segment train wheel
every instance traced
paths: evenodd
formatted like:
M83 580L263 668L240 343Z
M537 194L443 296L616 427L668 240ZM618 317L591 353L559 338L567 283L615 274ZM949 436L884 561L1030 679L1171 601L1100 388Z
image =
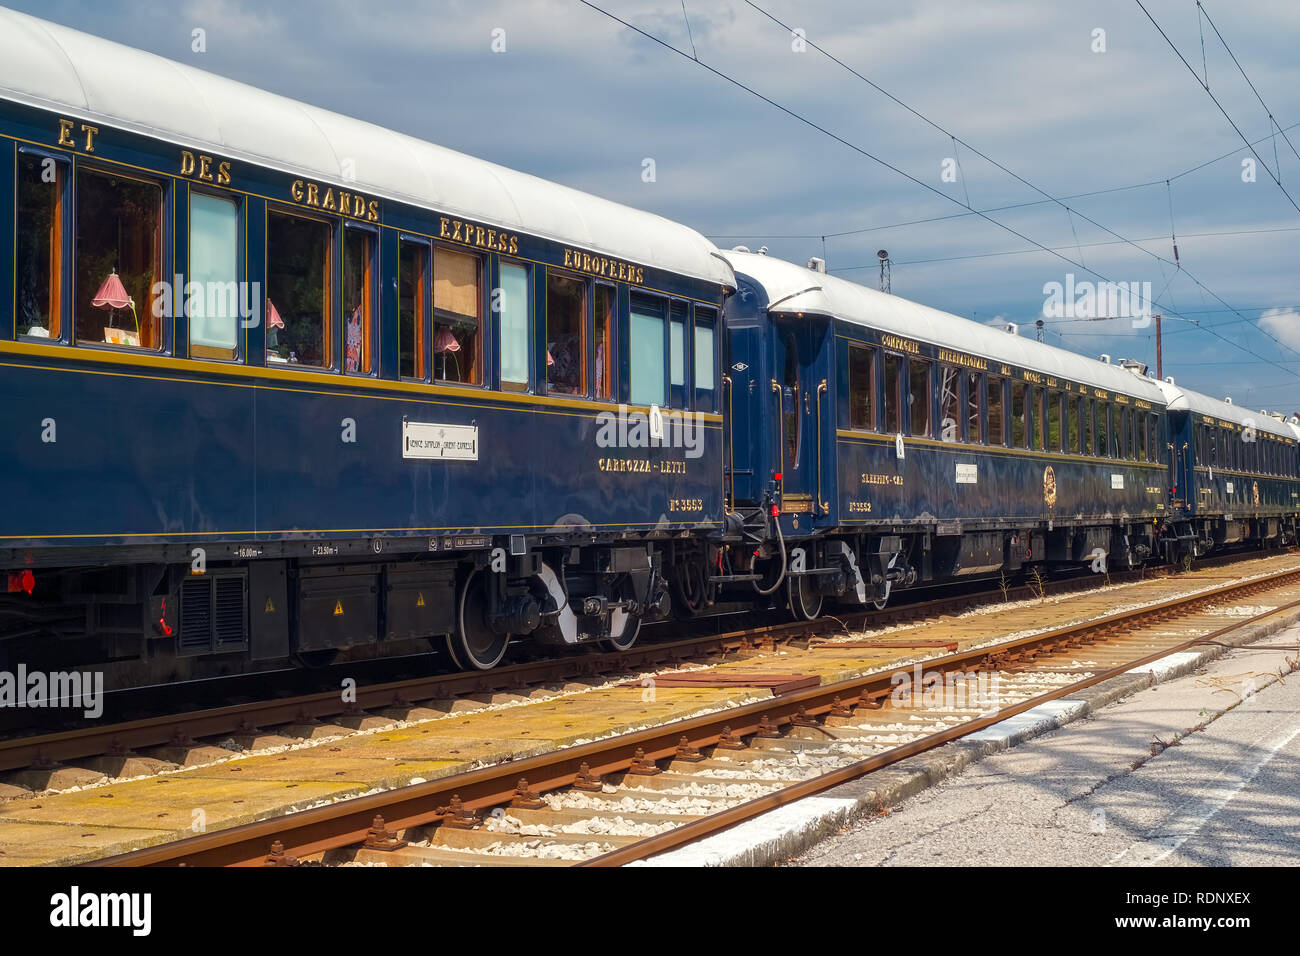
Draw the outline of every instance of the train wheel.
M620 608L610 611L609 627L610 637L599 642L604 649L620 652L629 650L637 641L643 617L640 613L632 614ZM630 600L634 595L634 589L630 576L624 575L612 590L612 594L615 599Z
M497 665L504 656L509 642L509 635L496 633L488 625L486 618L487 601L481 583L480 572L476 569L466 579L462 587L458 605L457 630L447 636L448 649L457 666L464 670L487 670Z
M872 603L876 610L883 611L887 606L893 582L886 580L883 593L880 597L873 598Z
M642 621L641 614L630 614L621 610L611 611L610 622L611 635L609 639L601 641L602 645L612 651L621 652L629 650L637 641Z
M824 601L824 594L816 588L816 582L813 575L797 575L788 577L787 586L787 595L791 614L797 620L814 620L820 616Z

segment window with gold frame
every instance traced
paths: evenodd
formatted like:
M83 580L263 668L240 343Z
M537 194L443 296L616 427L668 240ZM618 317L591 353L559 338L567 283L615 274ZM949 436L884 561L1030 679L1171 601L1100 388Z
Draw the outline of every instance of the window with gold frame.
M15 289L15 336L54 342L60 341L64 333L63 316L66 299L67 218L70 164L64 159L23 150L18 155L16 210Z
M265 341L267 366L324 369L335 368L333 334L338 327L333 323L332 270L334 224L329 220L271 207L267 212L266 318Z
M165 320L154 315L155 286L163 277L165 188L158 182L82 164L76 170L75 215L75 284L74 293L75 339L81 345L105 345L155 351L163 347Z
M343 235L342 313L343 327L343 371L350 374L370 374L374 367L373 349L374 273L375 250L378 235L371 230L345 223Z
M435 381L477 385L482 383L481 364L483 301L482 287L483 261L481 256L435 245L433 280L434 331L433 346L433 377Z

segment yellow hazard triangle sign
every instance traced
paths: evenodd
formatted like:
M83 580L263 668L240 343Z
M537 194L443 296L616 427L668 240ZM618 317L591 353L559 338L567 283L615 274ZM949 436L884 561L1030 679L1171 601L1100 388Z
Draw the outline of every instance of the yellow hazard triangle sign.
M417 597L417 607L425 607L425 600L423 596L422 592L418 592Z
M336 606L333 612L333 616L342 616L344 612L341 600L336 601Z
M266 602L265 609L265 613L274 613L275 609L273 604L272 599L268 598Z

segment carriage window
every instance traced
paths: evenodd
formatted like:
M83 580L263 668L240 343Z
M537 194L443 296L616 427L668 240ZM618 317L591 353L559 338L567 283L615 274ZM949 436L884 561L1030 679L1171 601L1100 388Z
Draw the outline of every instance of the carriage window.
M433 296L434 318L433 360L435 380L474 384L482 382L478 363L482 309L481 278L481 261L478 256L438 247L434 250Z
M941 415L939 426L941 440L953 442L961 440L961 413L962 387L961 370L940 365L941 377L940 402Z
M927 437L931 435L930 415L931 411L930 363L912 358L909 362L909 391L908 395L911 432L913 436Z
M967 389L966 405L967 409L967 427L968 441L975 443L982 443L981 426L982 385L979 373L971 371L967 373L966 381Z
M239 234L237 204L230 200L194 191L190 198L190 231L189 280L197 285L199 293L189 304L188 314L191 357L235 359L237 355L240 301L238 264Z
M1149 451L1148 438L1148 422L1147 417L1139 412L1135 412L1135 420L1137 428L1137 446L1135 450L1135 458L1140 461L1144 461L1149 460L1148 455Z
M1083 441L1083 453L1090 457L1096 456L1095 415L1095 402L1090 399L1083 399L1081 405L1081 429Z
M25 335L45 339L57 339L62 334L64 237L64 197L68 164L54 159L24 154L19 159L17 208L16 293L16 331L19 336Z
M714 309L697 306L695 310L694 339L694 362L696 410L710 412L715 410L714 392L716 387L715 378L716 359L715 352L715 331L716 313Z
M629 369L630 403L665 405L665 373L664 318L662 302L646 296L636 295L632 297L629 330Z
M616 291L614 287L598 283L595 287L595 397L599 399L610 399L613 395L613 336L616 297Z
M987 385L986 390L988 410L988 445L1005 446L1005 432L1003 412L1004 401L1003 390L1003 379L991 375L986 377Z
M900 398L901 365L902 361L901 356L885 355L884 360L884 429L886 433L901 433Z
M155 184L113 176L86 169L78 170L76 186L76 289L75 293L76 337L79 342L109 344L157 350L162 344L161 329L153 314L153 287L162 275L162 188Z
M560 394L586 395L585 366L585 330L586 284L583 280L552 274L547 279L546 327L547 369L548 391Z
M1032 419L1033 448L1039 450L1044 449L1044 390L1031 386L1028 391L1030 412Z
M678 394L678 390L684 391L685 383L685 337L686 305L680 302L672 302L670 309L670 340L669 344L670 366L670 385L674 390L674 397Z
M1026 419L1026 386L1021 383L1012 383L1012 447L1021 448L1027 447L1028 433Z
M1066 453L1077 454L1080 450L1080 418L1081 400L1076 398L1072 395L1065 395Z
M1110 406L1104 402L1096 402L1096 411L1097 456L1104 458L1111 457L1111 449L1109 435L1109 416Z
M499 301L500 369L501 381L506 388L525 390L529 382L529 329L530 295L528 267L515 263L501 262L499 269L500 296Z
M1047 396L1047 441L1048 449L1059 453L1062 449L1061 438L1061 407L1062 393L1058 391L1048 391Z
M848 350L849 424L851 429L868 430L874 428L873 404L874 394L874 386L873 349L850 344Z
M327 334L330 288L331 226L327 222L272 211L267 214L267 277L266 358L268 362L325 368L331 365L330 342Z
M422 244L402 241L399 250L398 306L399 312L399 378L426 380L426 351L427 321L426 314L428 278L428 248Z
M372 366L372 265L374 237L369 231L346 227L344 234L343 269L344 371L351 373L370 373Z

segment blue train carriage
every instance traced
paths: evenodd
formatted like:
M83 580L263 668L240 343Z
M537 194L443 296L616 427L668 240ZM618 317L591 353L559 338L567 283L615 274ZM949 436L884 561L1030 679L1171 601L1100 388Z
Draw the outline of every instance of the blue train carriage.
M729 490L751 536L768 538L752 567L767 588L785 564L787 602L797 617L817 613L826 596L883 606L893 587L967 576L1018 572L1029 566L1140 564L1154 553L1168 498L1162 392L1143 371L1100 362L827 275L819 259L804 267L742 250L723 253L736 272L738 290L725 304L734 438L729 449ZM801 559L782 562L783 548Z
M462 667L490 668L513 638L630 647L642 621L668 609L668 576L723 525L718 315L733 274L704 237L670 221L21 14L0 10L0 399L9 411L0 422L6 461L0 484L0 567L9 582L0 609L0 655L34 666L102 662L126 682L244 671L290 659L315 663L447 646Z
M1174 543L1173 558L1184 559L1235 546L1262 548L1279 547L1297 541L1297 517L1300 513L1300 425L1279 413L1257 412L1187 389L1170 378L1159 384L1166 397L1171 436L1171 507L1169 532Z

